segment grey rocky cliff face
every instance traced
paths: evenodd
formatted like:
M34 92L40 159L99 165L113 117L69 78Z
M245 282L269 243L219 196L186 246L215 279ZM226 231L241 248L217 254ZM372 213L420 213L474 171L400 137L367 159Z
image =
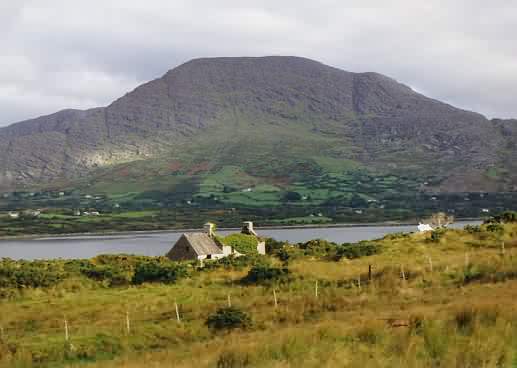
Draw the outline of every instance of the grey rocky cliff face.
M192 60L168 72L162 77L144 84L105 107L86 110L64 110L54 114L22 122L0 129L0 187L48 182L60 178L74 178L86 174L93 168L149 157L166 152L181 138L192 136L217 124L233 114L246 114L258 124L272 121L283 122L311 123L318 129L325 130L325 122L336 122L340 128L335 134L349 139L362 149L361 157L366 163L383 161L380 151L397 150L410 154L416 150L439 161L456 160L468 163L471 168L496 163L500 158L497 148L515 141L516 124L496 120L489 121L479 114L461 110L421 95L390 78L376 73L349 73L308 59L293 57L265 57L260 58L217 58Z

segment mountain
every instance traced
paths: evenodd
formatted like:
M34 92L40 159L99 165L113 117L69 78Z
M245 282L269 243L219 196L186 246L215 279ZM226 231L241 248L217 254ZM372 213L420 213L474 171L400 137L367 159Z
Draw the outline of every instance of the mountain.
M372 182L368 191L429 190L441 192L506 191L515 190L517 161L517 122L513 120L489 120L480 114L463 110L424 96L388 77L375 73L350 73L302 57L251 57L195 59L168 71L164 76L144 84L107 106L83 111L68 110L22 122L0 129L0 189L43 187L91 187L109 193L157 191L168 192L183 190L216 196L250 189L278 198L278 192L295 190L314 197L350 196L350 188L357 190L359 172Z

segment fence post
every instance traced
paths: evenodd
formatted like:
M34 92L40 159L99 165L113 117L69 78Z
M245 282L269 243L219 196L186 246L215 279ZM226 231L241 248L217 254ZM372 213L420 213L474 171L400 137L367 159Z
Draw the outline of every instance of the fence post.
M368 271L368 280L371 281L372 279L372 266L370 263Z
M361 278L359 274L357 281L358 281L358 287L360 291L361 289Z
M177 320L177 322L181 322L180 317L178 305L176 301L175 302L175 309Z
M126 330L128 336L130 333L130 319L129 310L126 310Z
M318 299L318 280L316 280L315 285L315 298Z
M278 305L276 290L273 287L274 306L276 309Z
M65 317L64 322L64 327L65 337L65 341L68 342L69 340L69 332L67 319Z
M501 244L501 253L504 257L505 253L505 244L504 240Z
M428 256L428 261L430 269L430 272L433 272L433 264L432 260L430 256Z
M402 278L405 283L406 280L406 276L405 274L404 267L405 266L401 265L401 272Z
M227 296L227 299L228 307L231 307L232 306L231 301L231 297L229 293Z

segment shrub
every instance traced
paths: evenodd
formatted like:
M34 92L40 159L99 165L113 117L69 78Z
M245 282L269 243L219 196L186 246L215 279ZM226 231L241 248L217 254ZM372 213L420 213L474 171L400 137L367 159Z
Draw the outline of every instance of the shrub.
M494 216L484 222L486 223L510 223L517 222L517 212L511 211L506 211L499 215Z
M215 331L226 330L230 330L238 328L249 328L252 323L251 319L248 314L241 310L235 307L223 307L225 308L220 308L213 314L209 316L205 323L210 329Z
M118 286L129 285L131 281L133 273L131 269L125 269L119 265L111 264L102 264L98 265L91 263L81 266L80 272L87 277L94 280L104 282L109 286Z
M26 288L49 287L54 285L61 281L65 277L65 273L60 269L51 263L43 261L35 261L31 262L23 261L18 262L5 259L0 262L0 288Z
M243 283L248 284L270 284L275 282L279 282L286 281L288 278L289 272L287 268L279 268L266 264L259 264L254 266L250 269L248 273L242 280Z
M248 255L250 254L246 254L241 256L230 255L226 257L206 263L202 269L207 271L216 269L220 268L241 270L242 268L251 266L255 264L263 262L264 256L256 254Z
M479 233L483 231L479 225L466 225L464 228L464 230L471 234Z
M380 253L381 247L377 244L369 242L361 242L357 243L343 243L337 250L335 258L337 260L344 258L353 259L359 258L364 256L368 256Z
M439 228L437 229L432 231L431 234L430 241L433 242L440 242L440 241L443 237L446 234L447 230L443 228Z
M395 233L387 234L388 235L384 236L384 239L389 240L393 240L400 239L409 238L410 234L408 233L400 232Z
M325 256L333 254L336 250L338 246L336 243L321 239L314 239L303 243L299 243L297 247L303 251L305 255L320 256Z
M504 231L504 226L500 223L491 223L486 226L486 230L493 233L503 233Z
M137 264L132 281L135 284L141 284L145 282L151 282L174 283L178 279L187 276L187 271L185 265L174 263L170 261L164 261L154 260L152 261L144 262Z
M287 266L289 262L303 255L302 251L294 246L287 245L282 248L273 254L286 266Z
M268 254L272 254L280 250L287 244L286 242L278 241L272 238L267 238L265 242L266 248L266 253Z

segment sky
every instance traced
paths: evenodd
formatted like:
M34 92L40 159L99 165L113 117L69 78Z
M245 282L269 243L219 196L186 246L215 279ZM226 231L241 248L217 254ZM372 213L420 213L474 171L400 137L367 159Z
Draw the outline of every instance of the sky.
M69 108L83 109L106 105L144 82L161 76L168 70L191 59L201 57L287 55L304 56L349 71L360 72L373 71L387 75L430 97L441 100L462 108L479 112L489 117L517 118L517 0L428 0L424 1L404 0L318 0L269 0L257 1L235 0L88 0L0 0L0 126Z

